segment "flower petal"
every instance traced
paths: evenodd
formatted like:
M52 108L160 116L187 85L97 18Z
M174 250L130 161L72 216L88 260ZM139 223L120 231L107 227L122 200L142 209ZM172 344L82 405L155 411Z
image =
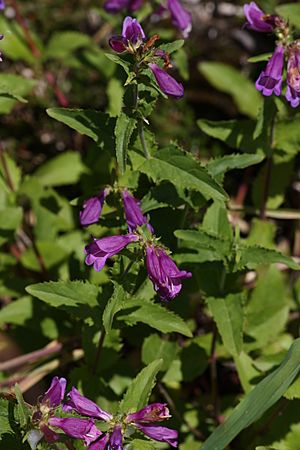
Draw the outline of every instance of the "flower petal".
M80 392L73 386L68 396L69 400L66 403L63 408L66 411L75 411L80 414L86 416L101 420L108 421L112 419L112 415L109 413L103 410L95 403L89 399L80 394Z

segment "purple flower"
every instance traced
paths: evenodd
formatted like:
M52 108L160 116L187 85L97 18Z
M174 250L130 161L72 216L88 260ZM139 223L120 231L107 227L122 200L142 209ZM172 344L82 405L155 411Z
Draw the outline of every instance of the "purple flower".
M63 406L64 411L75 411L79 414L85 416L91 417L97 419L107 421L111 420L113 416L109 413L101 409L97 404L85 397L81 395L79 391L73 386L68 396L69 400L65 403L64 408Z
M177 296L181 290L182 286L182 279L189 278L193 275L189 272L179 270L174 262L162 248L149 245L146 250L146 263L148 275L154 286L155 291L158 293L162 300L170 300Z
M91 444L88 448L88 450L105 450L108 443L110 439L110 435L108 433L96 441Z
M184 89L182 84L177 82L174 78L169 75L166 71L161 68L156 64L150 62L149 66L153 73L160 88L162 92L169 96L171 96L175 98L181 98L184 94Z
M112 433L110 437L109 444L109 449L114 450L123 450L123 438L122 429L121 425L116 425L114 428Z
M58 378L56 375L52 380L51 384L49 388L45 393L41 401L41 404L46 404L51 408L55 408L59 406L64 398L66 386L67 382L65 378Z
M6 5L4 0L0 0L0 10L4 10L5 9Z
M162 442L166 442L173 447L177 447L178 432L176 430L170 429L166 427L152 425L143 425L135 422L135 426L142 432L147 436L154 440Z
M69 418L63 418L51 417L48 422L49 425L60 429L67 435L73 438L83 440L87 446L96 440L102 433L95 425L93 419Z
M83 204L82 210L80 212L80 222L82 226L87 226L94 223L98 222L101 214L105 198L109 192L106 189L102 191L97 195L85 200Z
M98 240L96 239L90 244L85 247L86 258L85 261L87 265L94 265L94 271L101 271L105 264L107 259L113 256L118 253L126 247L130 243L138 241L139 237L136 235L131 233L131 234L116 236L105 237Z
M289 48L288 53L287 76L287 85L286 98L290 103L292 107L298 107L300 102L300 41L295 41Z
M109 41L109 44L114 51L121 53L125 51L134 52L140 47L143 42L145 38L145 34L141 26L137 20L131 17L127 16L123 21L122 36L112 36Z
M244 13L247 20L246 27L259 32L272 32L275 27L276 16L267 15L257 6L255 2L251 2L250 4L244 4Z
M192 28L192 18L190 12L189 12L184 8L179 0L168 0L168 4L167 5L171 15L173 23L177 28L181 31L184 38L187 38Z
M134 413L128 414L125 419L125 423L129 423L133 422L144 423L162 421L170 418L169 410L166 404L158 403L153 403L145 407Z
M127 8L130 11L134 11L138 10L141 6L143 2L143 0L107 0L104 5L105 10L110 13L114 14L117 13L123 9Z
M153 227L148 223L147 217L143 215L140 205L140 202L136 199L126 190L122 191L122 196L125 213L126 219L128 226L129 232L133 232L137 227L146 224L150 232L154 233Z
M274 92L277 96L281 94L282 75L284 63L284 48L279 45L276 48L274 53L268 62L266 68L260 75L256 83L256 88L263 93L262 94L266 96L270 96Z

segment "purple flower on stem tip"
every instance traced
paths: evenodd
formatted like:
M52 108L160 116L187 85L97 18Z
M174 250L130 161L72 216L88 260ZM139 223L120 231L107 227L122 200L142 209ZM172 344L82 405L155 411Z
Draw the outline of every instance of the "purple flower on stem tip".
M48 422L50 426L61 429L65 434L73 438L83 440L87 446L99 438L102 433L95 425L93 419L69 418L65 418L51 417Z
M254 1L249 4L244 4L244 13L247 20L246 27L255 31L262 32L272 32L275 27L275 21L277 16L266 15L257 5Z
M110 13L114 14L117 13L123 9L127 8L130 11L134 11L138 10L141 6L143 2L143 0L107 0L104 5L105 10Z
M300 41L296 41L289 47L288 52L287 77L287 89L285 97L290 103L291 107L298 107L300 103Z
M90 244L85 247L86 258L85 261L87 265L94 265L94 270L99 271L103 268L105 264L107 259L113 256L118 253L126 247L129 243L135 242L139 240L138 236L134 234L125 235L105 237L101 239L96 239Z
M177 296L181 290L182 286L182 279L189 278L193 275L189 272L179 270L174 262L162 248L150 245L146 248L146 263L148 275L154 286L155 291L158 293L162 300L170 300Z
M150 404L136 412L128 414L125 419L126 423L138 422L139 423L149 423L162 421L170 418L169 410L166 404L158 403Z
M274 92L277 96L281 94L282 76L283 69L284 63L284 48L279 45L276 48L274 53L268 62L265 70L261 72L260 76L256 82L256 88L263 93L262 94L266 96L270 96Z
M145 34L139 22L131 17L127 16L123 21L122 36L112 36L109 41L109 44L113 50L119 53L126 51L134 52L139 48L145 38Z
M178 444L177 442L178 436L178 432L175 430L160 426L152 425L144 425L139 423L135 423L135 426L142 432L147 436L157 441L161 442L165 442L172 446L176 448Z
M46 404L51 408L55 408L59 406L64 398L66 386L67 382L65 378L58 378L57 376L52 379L52 380L51 384L49 388L45 393L41 401L41 404Z
M184 38L187 38L192 28L192 17L190 12L189 12L184 8L179 0L168 0L168 1L167 5L171 15L173 23L181 32Z
M121 425L116 425L114 428L112 433L110 437L109 444L109 449L114 450L123 450L123 438L122 429Z
M184 91L183 84L179 83L164 70L154 63L150 63L149 66L153 73L161 91L167 95L176 98L180 98L184 95Z
M140 202L136 199L126 190L122 191L122 196L125 213L126 219L128 226L129 232L133 232L137 227L146 224L150 232L154 233L153 227L148 223L147 217L143 215L140 205Z
M82 209L80 212L80 224L83 226L87 226L94 223L98 222L101 214L105 198L107 195L107 190L105 189L98 194L100 195L94 196L89 198L84 201Z
M85 416L91 417L95 419L107 421L111 420L113 416L109 413L101 409L97 404L85 397L81 395L79 391L73 386L68 395L68 401L64 404L63 409L68 412L71 411L75 411L79 414Z

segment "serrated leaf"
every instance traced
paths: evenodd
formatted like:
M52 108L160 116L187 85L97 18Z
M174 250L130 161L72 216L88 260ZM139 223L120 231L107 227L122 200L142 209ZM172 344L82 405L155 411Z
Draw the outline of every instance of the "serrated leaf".
M136 126L136 119L128 116L124 113L121 113L117 119L115 130L116 144L116 156L118 164L121 174L124 174L126 168L127 154L129 142L134 129Z
M265 156L262 152L259 154L232 154L210 160L206 166L207 169L210 174L215 177L222 175L231 170L242 169L253 165L258 164L264 160Z
M228 212L226 206L223 202L214 202L207 210L204 217L202 225L202 230L208 233L213 235L218 236L222 239L232 241L233 237L232 227L228 219Z
M123 311L118 316L118 320L122 320L129 324L134 324L140 322L148 325L153 328L165 333L176 332L188 337L192 337L192 333L182 318L178 316L173 312L162 306L157 303L145 300L131 299L125 303ZM127 309L130 311L126 314Z
M115 314L119 311L124 307L124 303L126 299L126 293L122 287L122 286L115 284L114 289L113 295L112 296L106 305L105 309L104 310L102 319L104 328L107 334L109 334L111 330Z
M240 248L240 255L239 260L236 264L236 269L240 270L246 267L250 269L256 268L259 265L263 265L277 263L282 263L286 265L290 268L296 270L300 270L300 265L293 261L293 259L286 256L277 251L265 248L258 246L244 246Z
M93 285L88 282L76 281L61 281L55 282L52 281L48 282L34 284L26 287L26 291L33 296L38 298L53 307L65 309L68 307L76 308L76 306L85 304L93 307L98 305L97 298L99 290L97 286Z
M86 168L83 164L81 160L80 154L77 152L65 152L49 160L38 168L34 175L37 177L42 186L58 186L72 184L76 183L79 179L82 173L86 172ZM65 170L67 166L68 170Z
M177 343L165 340L156 334L153 334L145 338L142 349L142 360L144 364L148 364L157 359L162 359L163 363L161 369L162 371L166 371L176 357L177 353L179 349Z
M156 376L161 368L163 361L160 359L154 361L142 370L132 382L125 394L119 406L119 411L122 413L127 413L137 411L142 408L147 404L149 398L155 383Z
M244 293L228 294L225 298L218 298L210 297L206 299L209 310L213 317L217 325L218 330L222 338L223 343L228 352L233 356L237 355L241 352L243 343L243 323L244 321L243 304L245 300Z
M159 47L158 45L158 49L164 50L166 52L170 54L182 48L185 42L183 39L179 39L170 43L162 44Z
M1 435L7 433L13 433L10 422L9 408L10 402L7 400L0 397L0 441L1 439Z
M300 357L300 339L296 339L293 343L281 365L273 372L256 385L250 393L246 395L225 422L216 429L204 443L200 450L222 450L243 430L259 419L271 406L275 404L286 391L298 374L300 369L299 363Z
M252 118L256 118L262 99L255 87L253 82L245 77L240 71L232 67L232 66L216 62L204 62L199 64L198 68L205 77L215 88L232 96L240 112Z
M109 117L109 115L98 111L92 110L61 108L48 108L46 111L49 116L67 125L81 134L88 136L94 140L98 145L103 144L110 149L113 145L113 132L115 120Z
M14 388L18 405L18 412L20 423L21 428L26 428L29 418L29 412L24 400L22 393L18 384L16 384Z
M122 59L122 58L114 54L106 53L105 54L105 55L108 59L121 66L125 71L128 76L130 72L130 64Z
M156 182L164 180L169 181L181 189L188 189L198 191L207 199L211 198L220 200L224 200L228 197L223 189L200 164L190 156L186 154L174 147L171 146L157 152L154 157L148 160L143 159L143 163L138 168L138 170L152 178Z
M217 260L230 258L231 250L231 242L228 240L222 239L216 235L212 235L203 230L176 230L174 233L176 237L183 241L183 247L190 248L198 252L202 252L202 250L209 250L215 252L210 256L214 256Z

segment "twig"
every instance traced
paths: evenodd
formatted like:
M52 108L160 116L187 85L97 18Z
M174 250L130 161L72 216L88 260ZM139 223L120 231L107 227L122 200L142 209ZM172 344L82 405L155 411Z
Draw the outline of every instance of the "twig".
M188 428L191 433L199 440L203 440L204 437L202 433L189 424L189 422L184 419L180 414L172 398L169 393L160 381L157 384L159 390L161 394L165 399L174 413L174 414L182 424L182 421Z
M21 356L16 357L4 362L0 363L0 371L5 371L17 368L25 364L28 364L45 357L58 352L62 349L62 343L55 341L53 341L45 347L39 350L34 351Z
M100 358L101 352L106 334L106 333L103 327L101 331L100 330L100 335L97 348L96 354L94 362L92 369L92 374L95 374L97 370L98 365Z
M10 174L9 170L4 154L4 150L2 145L0 142L0 159L7 185L12 192L15 192L15 189L13 181Z

